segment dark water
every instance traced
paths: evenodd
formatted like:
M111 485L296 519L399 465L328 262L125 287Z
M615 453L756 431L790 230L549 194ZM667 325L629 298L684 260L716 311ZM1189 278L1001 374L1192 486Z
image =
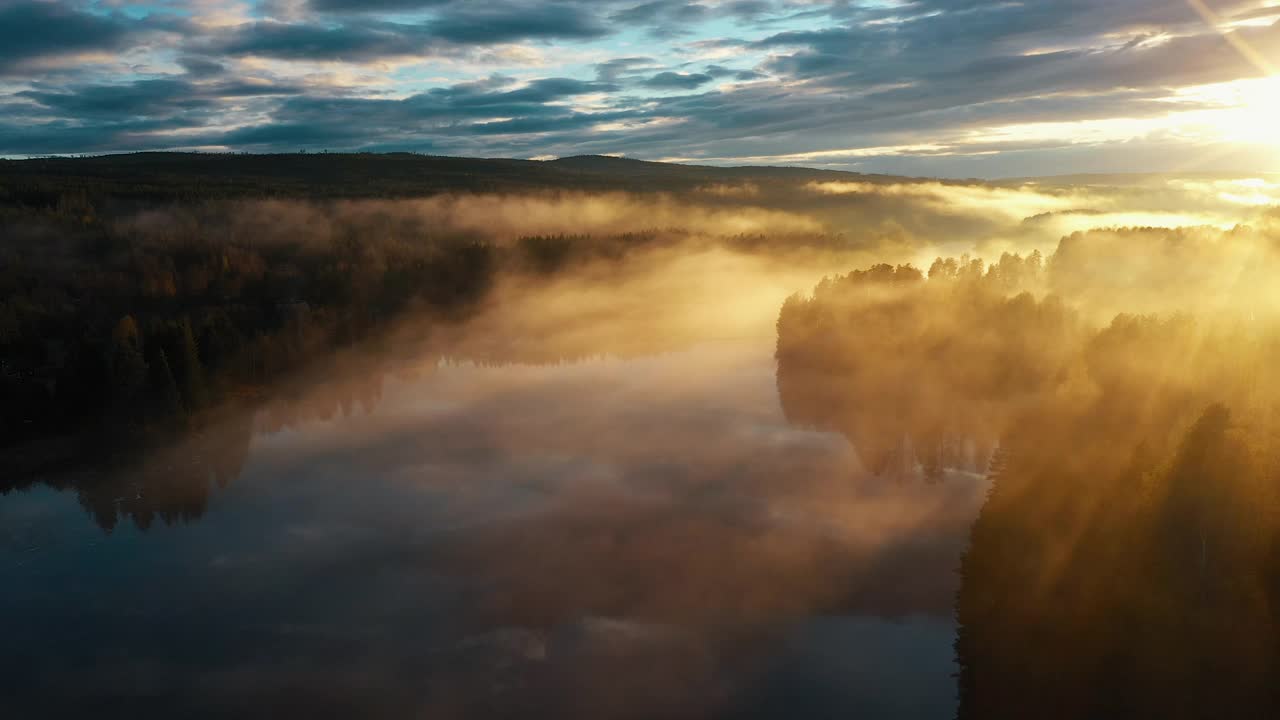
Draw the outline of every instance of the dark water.
M952 471L940 482L870 477L844 436L794 427L780 409L771 334L764 332L631 359L599 358L550 365L417 359L347 377L319 377L303 392L123 472L93 469L0 496L0 613L5 647L0 700L17 717L886 717L951 717L957 706L954 651L957 565L987 488L981 476Z

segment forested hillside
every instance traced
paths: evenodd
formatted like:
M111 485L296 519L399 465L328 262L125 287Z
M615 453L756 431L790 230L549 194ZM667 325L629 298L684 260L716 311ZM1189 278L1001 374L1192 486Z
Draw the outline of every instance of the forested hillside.
M0 203L49 206L67 192L82 193L92 200L118 203L265 197L350 198L418 197L443 192L516 192L553 189L572 190L687 191L709 183L791 181L888 180L892 178L837 171L760 167L726 168L657 163L602 156L580 156L551 161L444 157L402 153L376 154L303 153L264 155L175 153L161 152L82 157L57 157L0 161Z

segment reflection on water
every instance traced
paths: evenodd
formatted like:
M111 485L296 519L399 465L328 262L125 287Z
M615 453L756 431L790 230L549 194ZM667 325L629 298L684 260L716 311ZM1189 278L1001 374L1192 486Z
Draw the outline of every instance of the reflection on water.
M340 355L242 413L232 412L138 463L7 482L0 502L0 607L5 640L21 651L0 656L0 698L21 717L503 717L626 718L953 717L969 718L1272 717L1280 707L1280 432L1280 384L1270 370L1280 326L1227 319L1121 317L1092 328L1064 301L1013 294L1001 275L945 270L935 279L887 266L822 283L813 297L788 299L777 316L697 335L687 313L678 333L655 333L638 300L627 322L546 320L542 328L571 327L568 339L530 330L532 318L505 313L364 358Z
M522 717L533 711L553 717L940 717L954 714L953 610L960 554L987 488L980 475L949 469L937 484L870 475L844 437L792 426L780 411L771 332L681 344L664 352L538 364L487 352L471 363L466 346L400 354L394 362L328 373L273 397L252 414L230 418L135 466L50 478L1 497L0 615L11 620L5 636L25 653L1 659L5 701L38 716L199 716Z

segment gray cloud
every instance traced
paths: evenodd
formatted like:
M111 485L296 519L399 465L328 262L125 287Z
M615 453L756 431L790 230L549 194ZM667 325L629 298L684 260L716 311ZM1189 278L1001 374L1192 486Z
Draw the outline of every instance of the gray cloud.
M18 69L26 62L42 58L61 56L84 52L117 50L127 45L130 33L130 27L121 20L87 13L53 2L34 1L30 2L0 2L0 73L10 72Z
M613 20L627 24L646 23L661 23L696 22L707 18L712 12L708 6L699 3L680 0L652 0L621 11L613 15Z
M482 155L620 152L642 157L678 156L722 161L843 149L928 144L958 133L1009 123L1159 116L1173 88L1257 76L1258 70L1182 0L1031 0L1019 4L955 0L913 0L895 5L749 0L719 3L654 0L460 2L456 0L317 0L291 7L287 20L266 19L215 28L169 18L96 14L58 3L0 1L0 74L46 57L122 48L142 33L184 28L191 36L176 60L186 74L166 75L152 70L125 83L73 70L40 73L4 98L13 132L0 132L0 153L24 154L55 146L70 150L187 147L197 144L289 149L316 143L351 149L416 149ZM550 77L522 67L522 86L501 75L414 92L401 100L315 82L304 86L236 77L240 57L363 63L401 57L469 62L492 46L520 42L551 45L592 41L630 31L673 38L718 18L748 38L704 37L641 49L629 44L584 67L588 77ZM1254 25L1233 31L1265 57L1280 54L1280 26ZM1029 146L1004 144L1029 158L1080 157L1087 150L1047 141ZM1280 15L1243 0L1210 2L1221 17L1265 19ZM994 166L995 158L931 159L939 164ZM719 78L750 84L689 95ZM908 158L843 159L832 163L909 163ZM585 94L600 94L589 111L566 102ZM195 132L216 125L242 126L240 130ZM252 124L237 114L252 108ZM632 121L624 131L608 123ZM190 132L170 135L176 124Z
M213 59L195 56L183 56L178 59L178 63L182 66L189 76L196 77L206 77L220 74L225 71L225 66L221 63Z
M451 42L484 44L530 38L578 40L600 38L611 32L585 4L566 2L547 2L543 3L479 3L466 5L435 20L428 25L432 34Z
M311 8L323 12L356 13L386 11L396 11L417 10L448 5L454 0L310 0L308 4Z
M211 132L200 137L197 144L253 148L258 149L312 147L425 150L438 148L440 140L451 139L455 146L473 147L467 137L579 131L597 123L642 116L640 111L626 109L593 113L580 113L564 106L548 104L587 94L615 90L616 85L563 78L546 78L512 89L510 79L496 76L482 80L440 88L399 100L344 97L318 97L295 95L275 106L270 123L243 127L226 133ZM374 137L380 145L369 144Z
M713 80L711 75L703 73L680 73L668 71L654 75L643 82L646 87L657 89L694 89Z
M237 27L223 35L213 38L209 45L210 52L232 55L247 55L300 60L308 59L362 61L385 57L435 54L442 50L439 40L421 26L386 23L374 23L359 25L326 25L264 21Z
M295 60L334 60L359 62L388 57L458 55L466 48L523 40L568 41L597 39L610 33L587 5L561 2L545 3L501 2L481 5L437 3L448 6L447 11L420 22L389 22L363 17L339 22L316 20L291 21L265 20L236 26L206 40L209 51L231 55L268 57ZM324 6L329 10L348 6L336 4Z
M198 85L182 79L157 79L118 85L97 85L75 86L59 89L38 89L20 92L16 96L30 100L51 111L72 117L109 120L132 117L160 117L195 109L215 107L220 99L291 95L301 93L300 87L247 82L234 80Z
M649 57L623 57L612 59L606 62L596 64L595 68L598 78L604 81L613 82L625 75L631 74L658 65L654 59Z
M233 146L262 147L309 147L335 144L343 145L359 141L363 133L361 129L342 123L321 124L291 123L286 122L240 128L226 133L217 138L218 142Z

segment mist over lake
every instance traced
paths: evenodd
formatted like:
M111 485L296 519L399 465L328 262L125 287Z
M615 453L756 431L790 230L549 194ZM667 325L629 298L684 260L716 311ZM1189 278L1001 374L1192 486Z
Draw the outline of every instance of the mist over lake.
M404 0L0 0L0 719L698 719L1193 720L1280 717L1280 140L1280 7L1269 0L878 1Z
M493 327L517 324L498 308L413 349L350 359L310 376L260 407L214 422L177 446L109 469L89 466L3 498L5 614L26 619L9 636L28 649L5 696L36 713L73 714L100 707L197 714L255 715L270 707L391 717L513 715L532 705L569 717L773 715L801 691L821 713L947 714L955 703L952 611L958 559L987 488L981 473L957 471L940 485L874 477L844 437L789 424L777 399L772 313L743 318L742 299L759 292L780 304L776 278L737 258L740 297L694 291L699 321L684 312L675 331L657 288L626 300L661 308L656 317L632 319L608 304L558 321L552 335L502 337L506 349L493 349ZM545 316L571 287L521 292L519 316ZM635 293L657 281L646 273L626 287Z

